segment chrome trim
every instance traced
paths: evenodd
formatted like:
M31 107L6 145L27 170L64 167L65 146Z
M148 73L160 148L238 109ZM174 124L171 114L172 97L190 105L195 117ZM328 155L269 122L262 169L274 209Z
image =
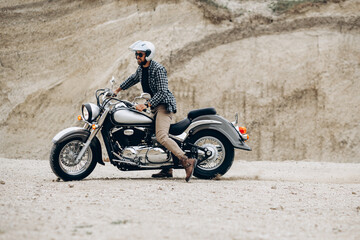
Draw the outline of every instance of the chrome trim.
M91 121L95 119L99 116L100 113L100 109L96 104L90 103L89 104L91 108L92 114L92 119L88 120Z
M116 156L116 157L120 159L121 158L123 157L121 157L116 153L112 151L112 154Z
M145 131L145 128L143 127L135 127L133 128L137 129L141 131Z
M240 132L240 134L244 141L245 141L249 140L247 139L248 135L246 134L241 134Z
M128 129L124 130L124 135L129 136L130 136L134 134L134 130L132 129Z
M230 123L234 124L232 125L235 126L238 124L238 113L236 113L235 116L235 121Z
M113 134L118 132L119 131L125 129L123 127L119 127L114 129L110 132Z
M186 139L187 135L184 131L183 133L179 135L175 135L169 134L170 137L182 142Z
M198 120L200 121L196 121L190 124L190 126L183 132L186 133L188 135L191 129L192 129L198 126L208 124L222 124L222 122L213 120Z
M182 134L178 135L173 135L169 134L169 136L173 138L182 142L186 139L189 134L190 130L198 126L206 124L221 124L223 123L218 121L212 120L198 120L200 121L196 121L190 124L189 126Z

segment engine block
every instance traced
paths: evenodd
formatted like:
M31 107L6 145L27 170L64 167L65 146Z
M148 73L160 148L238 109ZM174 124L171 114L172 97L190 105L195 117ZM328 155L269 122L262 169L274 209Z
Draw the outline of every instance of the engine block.
M134 146L130 147L126 147L121 153L121 156L128 160L130 160L136 163L143 164L141 165L162 164L171 161L171 156L170 152L166 151L161 148L155 147Z

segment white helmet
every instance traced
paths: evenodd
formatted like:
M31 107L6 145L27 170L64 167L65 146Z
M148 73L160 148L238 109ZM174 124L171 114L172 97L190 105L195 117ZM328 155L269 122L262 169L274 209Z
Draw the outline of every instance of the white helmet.
M155 56L155 47L151 42L147 41L142 41L140 40L132 44L129 48L131 50L135 52L136 51L141 51L145 52L146 56L146 61L148 61L152 60Z

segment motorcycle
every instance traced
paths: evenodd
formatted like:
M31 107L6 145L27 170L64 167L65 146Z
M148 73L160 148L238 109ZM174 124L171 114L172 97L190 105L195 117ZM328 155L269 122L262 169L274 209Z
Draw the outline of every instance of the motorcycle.
M147 112L140 112L135 109L135 105L140 101L150 100L150 94L144 92L132 102L115 97L112 90L115 82L114 77L110 82L112 88L99 89L95 91L96 103L84 103L81 108L82 114L78 116L79 121L84 121L84 127L70 127L59 132L52 140L53 144L50 155L50 165L54 173L64 181L79 180L86 178L94 169L97 163L105 165L102 155L102 149L98 136L101 135L110 163L122 171L139 170L152 170L172 167L176 169L182 168L179 164L179 160L156 140L154 118ZM249 137L246 133L246 127L237 127L238 119L237 113L234 122L230 122L216 113L215 108L203 108L190 111L186 118L170 126L169 135L181 148L188 157L198 159L193 175L201 179L211 179L225 174L232 165L234 158L234 148L251 151L250 147L245 143Z

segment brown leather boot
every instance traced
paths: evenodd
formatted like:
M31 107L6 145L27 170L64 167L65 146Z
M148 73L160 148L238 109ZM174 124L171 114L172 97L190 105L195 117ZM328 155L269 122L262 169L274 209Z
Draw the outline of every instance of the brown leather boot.
M173 176L173 169L171 168L167 169L165 168L163 169L158 173L154 174L152 174L153 179L154 178L172 178Z
M197 164L197 160L192 158L189 158L185 156L186 157L184 157L180 159L180 163L185 169L186 175L186 179L185 177L186 182L190 182L189 181L193 174L195 168Z

